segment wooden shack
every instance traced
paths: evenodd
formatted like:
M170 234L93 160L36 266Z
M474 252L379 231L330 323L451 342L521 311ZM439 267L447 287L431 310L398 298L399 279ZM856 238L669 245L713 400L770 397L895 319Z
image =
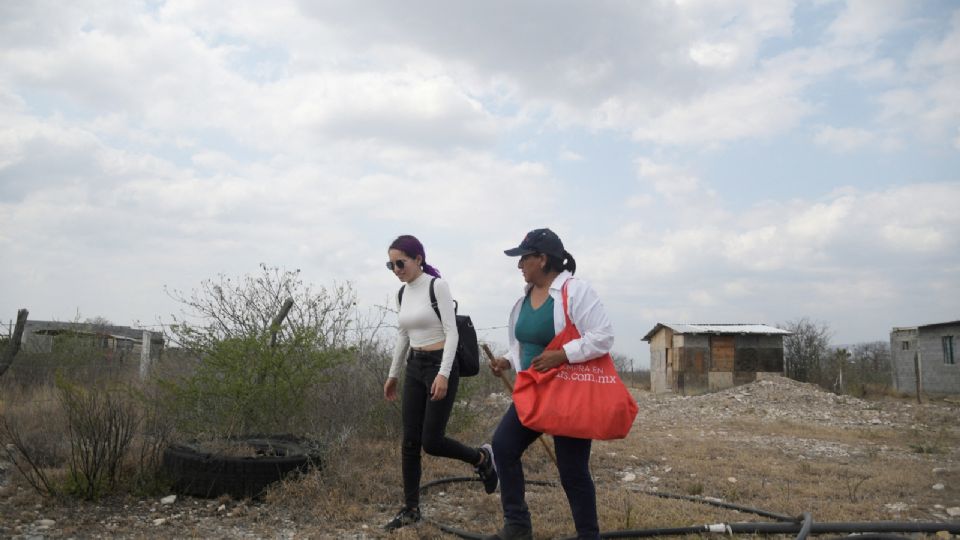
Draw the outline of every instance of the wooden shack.
M646 334L643 340L650 343L651 388L655 393L674 392L686 395L714 391L755 381L765 373L783 374L783 336L791 334L787 331L763 324L716 324L658 323L655 327Z

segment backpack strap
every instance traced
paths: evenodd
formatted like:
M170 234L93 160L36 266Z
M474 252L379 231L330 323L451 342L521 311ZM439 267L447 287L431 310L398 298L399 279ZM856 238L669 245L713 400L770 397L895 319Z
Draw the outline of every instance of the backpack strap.
M442 323L442 318L439 311L438 306L438 302L435 293L434 284L437 278L433 277L430 282L429 289L429 293L431 304L438 318Z
M434 287L434 283L437 278L433 277L430 282L429 293L431 304L438 318L442 322ZM403 285L398 292L398 308L402 303L402 298L406 285ZM458 305L455 299L454 301L455 313L456 313Z
M435 277L431 279L429 290L429 293L432 307L440 320L442 321L438 307L438 302L435 293L434 287L434 283L437 278ZM455 300L453 300L455 314L457 313L458 307L458 302Z

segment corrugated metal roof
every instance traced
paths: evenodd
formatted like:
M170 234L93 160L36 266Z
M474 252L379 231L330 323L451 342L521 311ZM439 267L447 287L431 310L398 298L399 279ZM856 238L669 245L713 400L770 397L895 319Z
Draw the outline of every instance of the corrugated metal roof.
M791 335L792 333L788 331L764 324L759 323L741 324L743 323L734 324L716 323L712 324L696 323L658 323L642 340L649 341L652 336L662 328L666 327L679 334L746 334L769 335Z

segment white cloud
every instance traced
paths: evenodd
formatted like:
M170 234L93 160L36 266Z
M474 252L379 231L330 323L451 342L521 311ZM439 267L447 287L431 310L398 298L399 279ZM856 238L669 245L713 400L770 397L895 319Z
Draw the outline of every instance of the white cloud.
M648 158L638 158L636 162L639 177L651 183L655 191L662 196L673 199L694 194L702 189L698 178L687 173L679 170L672 166L656 162Z
M935 252L944 248L947 243L942 231L932 227L913 227L896 224L881 225L880 231L882 238L891 246L904 253L917 252Z
M739 51L735 45L730 43L715 43L699 42L690 46L690 56L693 61L705 67L728 67L735 63L738 57Z
M880 2L869 0L849 0L844 3L840 15L831 22L828 31L836 44L844 46L857 45L874 45L888 34L904 25L910 11L911 3L907 0L887 0Z
M625 204L626 207L632 209L641 209L649 207L655 203L653 196L646 194L641 194L628 197Z
M707 290L694 290L687 293L692 304L699 307L705 307L717 305L717 300L714 294Z
M698 176L684 167L644 157L634 159L640 186L653 193L642 192L627 199L630 203L630 207L637 208L645 204L667 204L672 210L670 221L679 225L702 227L726 220L726 211L720 203L719 194L710 186L703 184Z
M812 288L808 300L814 304L819 298L826 306L832 300L820 295L818 283L823 279L842 280L844 275L855 275L868 271L873 273L872 284L895 281L897 265L889 266L887 262L908 254L915 256L905 265L913 270L925 264L923 257L932 257L931 261L960 248L960 216L952 209L960 199L960 183L947 184L921 184L871 192L840 190L820 201L794 201L773 205L758 205L738 214L731 213L725 222L715 222L711 228L691 227L665 233L633 226L630 239L625 236L612 239L609 244L634 246L629 255L610 260L608 275L614 276L629 272L638 277L637 286L643 291L647 282L656 282L658 290L692 291L690 298L703 305L709 305L697 284L704 278L703 270L709 267L711 293L742 297L756 286L744 276L760 276L765 280L789 279L792 287ZM675 200L666 211L668 215L683 202ZM597 248L598 253L611 252L610 245Z
M563 149L560 154L559 159L563 161L581 161L584 159L582 155L574 151L567 149Z
M855 151L871 145L875 143L877 139L876 135L872 132L868 130L860 128L837 128L830 126L823 126L815 133L814 140L817 144L825 147L832 151L843 153Z
M303 267L316 282L353 278L365 303L380 302L397 284L382 268L385 246L397 233L417 233L479 323L500 326L520 284L514 261L499 254L531 228L548 225L563 233L586 278L600 290L631 353L642 350L630 330L657 317L674 320L782 320L798 315L849 317L846 326L874 336L881 312L955 307L958 240L955 152L959 147L960 15L931 4L854 2L807 5L802 19L793 1L690 1L635 4L618 2L560 3L535 0L500 9L436 0L355 3L241 0L230 4L177 0L149 6L104 1L0 3L0 243L11 260L0 275L0 299L62 317L63 305L117 320L169 312L160 285L189 287L219 272L241 274L261 261ZM914 282L906 309L897 299L909 293L879 294L869 317L842 310L832 296L850 287L865 302L873 289ZM791 164L817 159L782 185L765 177L755 156ZM885 149L883 171L861 160Z
M918 135L929 142L952 144L951 138L960 120L960 99L956 90L960 85L960 10L955 10L949 17L949 25L942 37L924 37L913 47L892 88L879 93L877 100L880 109L878 118L886 124L914 137Z
M817 203L791 218L787 224L787 232L796 237L813 242L828 242L832 236L841 230L844 222L853 210L854 202L853 197L839 197L827 203Z

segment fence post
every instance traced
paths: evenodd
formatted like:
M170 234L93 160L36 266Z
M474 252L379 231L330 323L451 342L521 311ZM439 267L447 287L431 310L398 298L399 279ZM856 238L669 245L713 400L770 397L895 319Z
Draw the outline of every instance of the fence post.
M16 326L11 335L7 346L0 356L0 376L2 376L12 363L14 358L20 349L22 336L28 316L28 309L19 309L17 315L17 321Z
M143 330L139 375L141 380L145 380L149 373L151 358L152 333L147 330Z
M922 395L921 397L922 389L922 364L920 351L916 351L914 361L915 366L916 386L917 399L918 403L922 403Z
M288 314L294 303L292 298L287 298L283 303L279 312L271 323L270 330L271 334L270 345L272 347L276 346L278 333L281 325Z

